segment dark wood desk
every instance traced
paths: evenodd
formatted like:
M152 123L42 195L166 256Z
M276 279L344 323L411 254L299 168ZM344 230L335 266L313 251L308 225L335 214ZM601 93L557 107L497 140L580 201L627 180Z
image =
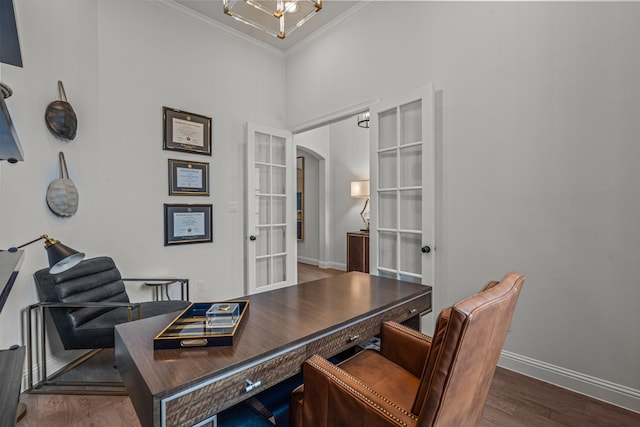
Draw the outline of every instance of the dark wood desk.
M134 406L143 426L191 426L212 418L215 414L244 400L255 394L300 372L302 363L314 353L329 357L366 340L379 332L381 323L388 320L411 323L417 328L420 315L431 311L431 287L388 279L357 272L353 272L242 298L250 300L249 310L241 326L233 346L153 351L153 338L176 316L164 315L117 326L115 334L116 361Z

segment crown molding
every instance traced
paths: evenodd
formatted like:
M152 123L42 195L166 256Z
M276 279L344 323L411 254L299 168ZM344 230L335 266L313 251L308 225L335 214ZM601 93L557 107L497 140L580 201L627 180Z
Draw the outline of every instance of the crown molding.
M207 25L224 34L236 39L250 43L264 49L270 53L285 58L285 52L270 45L245 34L208 17L200 13L186 7L171 0L153 0L154 3L165 7L196 21Z
M285 51L285 55L288 56L293 55L310 43L322 37L331 31L336 27L344 24L350 20L365 8L368 7L371 2L370 0L362 0L350 8L338 17L334 19L311 34L290 47Z

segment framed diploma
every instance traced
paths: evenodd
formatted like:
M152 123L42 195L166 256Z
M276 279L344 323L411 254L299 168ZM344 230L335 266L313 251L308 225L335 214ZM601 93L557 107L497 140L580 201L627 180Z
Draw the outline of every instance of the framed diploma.
M213 220L213 209L212 205L179 204L164 204L164 246L170 246L178 244L213 242L212 228Z
M168 159L169 195L184 195L205 196L209 196L209 163L194 162L172 159Z
M167 107L163 107L163 120L164 124L163 135L163 149L208 155L211 156L211 133L212 119L209 117L173 109Z

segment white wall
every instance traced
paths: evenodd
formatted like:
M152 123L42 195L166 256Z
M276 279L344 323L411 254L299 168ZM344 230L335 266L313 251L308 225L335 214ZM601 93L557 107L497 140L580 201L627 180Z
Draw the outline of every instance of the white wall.
M295 135L294 141L299 146L312 151L324 159L325 177L325 203L326 227L325 256L321 256L320 263L322 267L346 270L346 233L359 230L364 227L360 214L365 202L365 199L355 199L350 196L350 182L354 180L365 180L369 178L369 163L368 159L369 147L369 130L358 127L355 118L349 118L325 126ZM310 256L306 246L316 243L311 241L298 245L300 257ZM317 242L322 247L323 242ZM322 214L317 219L321 220Z
M202 301L234 297L244 294L243 254L244 122L248 120L276 127L284 127L284 57L235 37L157 2L105 0L23 0L16 3L24 69L2 65L2 79L15 91L8 103L25 152L25 161L14 165L0 163L0 248L21 244L44 232L91 256L112 255L125 276L181 275L192 279L191 300ZM163 105L213 117L213 155L209 157L162 151L162 110ZM163 247L163 203L212 203L215 210L213 243ZM37 300L32 273L46 265L46 255L39 243L26 248L25 261L8 302L0 316L0 349L20 342L19 311ZM169 197L167 191L167 158L210 162L211 197ZM57 153L64 150L70 172L80 194L80 206L76 216L62 220L48 210L44 200L47 184L57 176ZM71 143L58 140L47 131L43 118L46 105L57 97L56 80L62 80L79 120L78 136ZM227 206L236 200L240 204L239 212L229 212ZM205 280L205 291L197 292L197 280ZM143 298L135 288L129 288L133 298Z
M365 226L359 214L364 206L365 200L352 198L350 194L350 182L356 180L369 180L369 131L357 126L356 118L352 118L330 124L331 168L330 174L333 190L331 211L332 225L330 230L333 242L331 251L334 268L346 269L346 233L360 230Z
M320 241L319 188L320 170L319 172L320 161L314 154L308 151L298 148L297 155L304 157L304 195L303 199L304 207L304 225L303 240L297 241L298 254L298 261L314 265L319 265L319 261L320 253L319 249Z
M499 278L510 269L522 272L527 278L505 348L516 368L542 376L552 371L556 381L640 411L640 371L636 362L640 349L640 286L639 282L640 198L638 191L640 147L640 56L638 52L640 5L636 3L539 3L373 2L361 11L360 16L289 53L287 57L287 119L292 127L374 98L383 98L431 83L442 89L443 145L438 147L441 177L437 251L438 267L436 286L446 291L438 306L451 303L478 290L488 279ZM313 75L315 84L310 86L304 76Z

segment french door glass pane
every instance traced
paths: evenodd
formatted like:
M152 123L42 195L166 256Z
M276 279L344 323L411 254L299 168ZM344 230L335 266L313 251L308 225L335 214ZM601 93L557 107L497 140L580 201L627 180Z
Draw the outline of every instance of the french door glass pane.
M286 229L284 226L280 227L276 226L278 227L273 227L272 231L273 239L272 249L272 253L284 253L286 250Z
M400 270L410 273L421 274L421 234L411 234L401 233L400 238L400 257L401 263Z
M255 132L255 162L268 163L270 162L270 135L258 132Z
M256 259L256 286L259 287L271 284L270 277L270 266L271 260L268 256L267 258L260 258Z
M285 281L286 277L286 255L280 256L273 256L273 283L277 283L280 282Z
M400 149L400 187L421 186L422 182L422 164L421 160L422 154L422 149L421 145L417 145Z
M286 165L286 139L277 136L273 136L272 141L272 163L278 165Z
M392 232L380 232L379 235L379 263L380 267L395 270L397 270L397 242L396 233Z
M395 150L391 151L385 152L379 154L379 178L380 182L379 184L380 188L393 188L397 187L397 155Z
M397 113L395 108L379 113L378 117L379 119L379 148L381 149L395 147L397 146Z
M421 112L421 100L418 100L400 107L400 127L401 131L400 140L400 145L408 144L410 143L422 141Z
M271 194L285 194L286 188L286 170L284 167L274 166L271 168L272 172L272 185Z
M257 196L258 209L258 224L261 225L269 224L271 215L270 214L270 196Z
M391 191L379 192L379 228L397 228L397 192L395 190Z
M286 221L286 197L278 197L274 196L272 199L272 224L284 224Z
M258 184L256 187L259 193L266 194L270 193L270 167L267 165L257 165L256 167L258 175Z
M261 256L270 254L271 240L271 231L269 227L259 227L259 235L256 241L256 255Z
M422 198L422 190L406 190L400 192L400 228L404 230L421 230L422 224L421 212Z

